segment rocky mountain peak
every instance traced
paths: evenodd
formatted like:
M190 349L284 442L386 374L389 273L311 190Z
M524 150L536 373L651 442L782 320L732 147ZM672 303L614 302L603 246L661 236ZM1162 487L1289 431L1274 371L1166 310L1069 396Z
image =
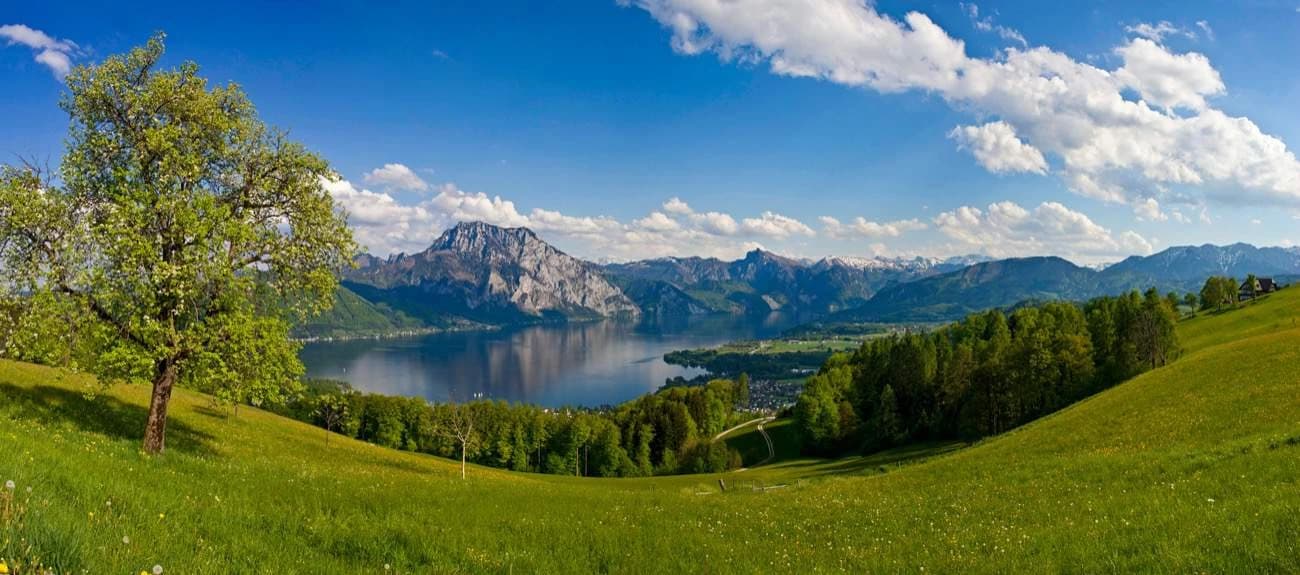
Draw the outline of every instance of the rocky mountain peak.
M483 260L493 259L497 256L517 256L526 250L532 244L545 244L530 229L521 227L502 227L479 221L461 222L444 232L430 247L426 252L439 252L448 251Z

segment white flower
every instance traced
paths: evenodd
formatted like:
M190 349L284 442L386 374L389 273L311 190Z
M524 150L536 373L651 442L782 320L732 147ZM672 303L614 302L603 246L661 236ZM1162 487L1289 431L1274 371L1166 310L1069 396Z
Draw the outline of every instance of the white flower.
M163 567L160 565L157 565L153 566L152 571L153 575L162 575L163 571Z
M123 536L122 540L123 544L127 544L128 546L130 543L130 541L129 536Z
M7 480L5 483L5 488L11 491L15 490L16 489L16 485L14 481L12 480Z

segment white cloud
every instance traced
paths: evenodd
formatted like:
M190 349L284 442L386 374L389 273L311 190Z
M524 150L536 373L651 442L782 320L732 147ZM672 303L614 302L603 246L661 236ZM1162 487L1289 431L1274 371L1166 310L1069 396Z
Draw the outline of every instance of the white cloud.
M1013 41L1024 47L1028 45L1027 41L1021 33L1012 28L996 24L991 16L986 16L981 19L979 6L974 3L960 3L961 8L966 12L976 30L983 32L993 32L1005 40Z
M988 170L995 173L1006 173L1029 172L1041 174L1046 173L1048 168L1046 160L1040 151L1020 140L1011 126L1004 122L999 121L977 126L960 126L949 132L949 137L957 141L959 148L969 150L980 164Z
M70 40L58 39L54 38L43 32L21 24L0 25L0 38L4 38L9 46L22 45L35 50L35 60L49 68L60 81L71 71L71 58L79 53L78 45Z
M427 191L430 186L413 171L408 167L399 163L388 163L365 174L363 179L365 183L387 189L414 191Z
M1197 27L1201 29L1204 34L1205 34L1206 38L1212 41L1215 40L1215 35L1214 31L1210 25L1207 20L1200 20L1195 23Z
M662 206L665 211L672 214L683 215L689 215L693 213L693 209L688 204L677 197L673 197L666 201Z
M728 236L737 234L740 230L740 226L732 216L719 212L712 211L701 214L694 214L690 217L696 225L705 231L712 234Z
M1133 204L1133 209L1135 214L1139 220L1156 222L1157 221L1166 221L1169 217L1161 211L1159 203L1155 198L1148 198L1143 201L1137 202Z
M645 217L640 219L634 220L633 224L637 227L650 231L663 232L668 232L680 229L681 225L675 220L660 212L653 212Z
M1154 24L1148 23L1139 23L1135 25L1125 27L1125 30L1130 33L1157 42L1161 42L1166 36L1173 35L1178 35L1190 38L1196 38L1196 33L1185 28L1179 27L1174 25L1168 21L1163 20ZM1200 26L1206 21L1201 21L1196 24ZM1208 28L1208 24L1204 27Z
M1265 133L1248 118L1231 116L1211 106L1207 99L1225 91L1221 78L1202 54L1173 52L1149 38L1136 37L1117 48L1125 60L1122 69L1107 70L1046 47L1008 48L991 58L969 57L964 45L922 13L910 12L897 21L860 0L632 0L671 32L673 49L684 54L714 53L724 60L767 64L774 74L817 79L884 92L920 91L938 95L958 110L1009 125L1021 143L1060 160L1059 177L1077 194L1113 202L1140 201L1174 185L1191 201L1206 199L1237 203L1300 204L1300 163L1282 140ZM1142 99L1126 97L1135 90Z
M1124 60L1124 66L1115 72L1115 77L1138 92L1149 102L1166 109L1184 107L1194 110L1203 110L1206 106L1205 96L1223 94L1225 87L1218 72L1210 64L1206 57L1197 53L1173 54L1157 43L1145 38L1136 38L1127 45L1117 48L1116 53Z
M403 203L388 193L358 188L347 180L322 180L323 185L346 212L358 242L370 253L385 255L401 252L413 253L425 249L444 230L460 221L481 221L508 227L527 227L581 257L622 260L667 256L695 255L733 259L761 246L756 238L785 239L792 237L812 235L812 230L796 219L765 211L758 218L746 218L742 227L731 215L713 211L697 213L676 197L664 203L664 211L652 211L644 217L623 222L608 216L573 216L542 208L522 212L513 201L479 192L468 192L449 182L436 187L436 194L414 203Z
M745 232L756 235L779 239L797 235L812 236L816 233L809 227L796 219L769 211L764 211L758 218L743 218L741 227Z
M952 253L978 252L994 257L1017 257L1055 254L1082 263L1090 263L1130 254L1150 254L1153 248L1151 243L1135 232L1127 231L1117 236L1081 213L1055 202L1044 202L1031 211L1013 202L1005 201L989 205L984 211L967 205L935 216L934 226L953 243L948 250Z
M929 226L917 219L900 220L882 223L867 220L860 216L853 219L850 223L846 224L831 216L823 216L819 218L827 235L837 239L844 239L858 237L869 238L898 237L908 232L923 230Z

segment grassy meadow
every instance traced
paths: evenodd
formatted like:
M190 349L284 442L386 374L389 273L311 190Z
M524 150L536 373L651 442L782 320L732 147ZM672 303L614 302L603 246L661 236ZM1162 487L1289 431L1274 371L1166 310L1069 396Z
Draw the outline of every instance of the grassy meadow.
M324 431L249 407L232 414L185 390L173 398L166 455L150 458L139 452L148 392L142 386L101 390L84 376L27 364L0 362L0 479L16 483L0 497L0 554L14 572L35 559L59 573L134 574L160 564L168 574L244 573L815 572L1300 572L1300 328L1300 289L1287 289L1241 309L1197 317L1179 324L1185 352L1179 360L1035 422L963 449L953 445L914 446L880 454L830 461L800 459L788 450L789 424L766 424L779 448L773 464L724 475L620 479L566 478L473 467L462 482L458 462L381 448L335 436L326 443ZM725 439L753 447L753 429L741 429Z

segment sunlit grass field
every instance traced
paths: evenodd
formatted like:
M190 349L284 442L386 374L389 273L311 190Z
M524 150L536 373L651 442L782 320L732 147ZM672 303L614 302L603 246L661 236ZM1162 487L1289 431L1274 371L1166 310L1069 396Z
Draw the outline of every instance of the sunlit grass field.
M964 449L924 446L840 461L790 459L732 474L641 479L587 479L521 474L475 467L462 482L455 463L427 456L388 450L334 436L326 445L324 431L248 408L229 416L195 393L176 394L166 456L151 459L138 452L147 390L121 386L87 399L94 387L83 377L25 364L0 363L0 479L16 482L0 504L0 551L11 565L37 557L59 572L134 574L160 564L168 574L216 573L843 572L1300 572L1300 330L1291 327L1300 310L1300 289L1288 289L1239 310L1189 319L1179 327L1187 351L1180 360L1025 427Z

